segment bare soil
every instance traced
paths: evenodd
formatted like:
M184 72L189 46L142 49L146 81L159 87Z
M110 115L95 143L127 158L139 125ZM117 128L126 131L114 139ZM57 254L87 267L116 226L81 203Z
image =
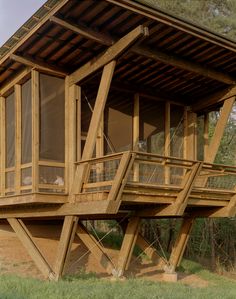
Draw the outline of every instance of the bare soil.
M43 277L28 254L23 246L9 226L5 224L0 224L0 273L4 274L7 273L16 274L22 276L43 279ZM66 271L67 274L74 274L82 272L90 273L91 272L96 273L96 276L106 279L110 279L110 278L93 255L91 254L80 240L77 238L73 244L70 259ZM34 237L35 242L42 252L51 266L53 267L55 258L61 229L61 225L29 225L28 228ZM145 279L153 281L163 281L162 274L151 261L142 260L133 257L131 261L130 268L126 275L128 277L133 277ZM204 287L208 286L209 282L194 274L188 275L179 272L178 276L178 280L182 283L195 287ZM106 248L106 253L111 259L114 265L116 265L118 257L118 251L113 249Z

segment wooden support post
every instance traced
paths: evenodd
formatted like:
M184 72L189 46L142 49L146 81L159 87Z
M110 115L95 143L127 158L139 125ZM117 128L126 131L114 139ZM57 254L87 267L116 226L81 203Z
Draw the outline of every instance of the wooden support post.
M79 223L78 226L76 233L79 238L81 239L84 244L90 251L103 268L107 271L108 274L112 274L114 271L114 267L112 261L104 251L104 249L101 245L88 231L82 224L83 223Z
M138 93L137 92L134 96L134 103L133 122L133 150L135 151L139 151L139 145L138 147L139 141L139 127L140 109L140 98ZM139 181L139 165L138 163L134 163L134 175L133 180L137 182Z
M99 127L107 98L116 63L114 60L104 67L102 75L96 100L95 105L90 124L83 152L82 160L90 159L92 157L96 140L98 133ZM86 164L82 164L77 167L73 188L74 195L75 194L81 191L84 176L86 172Z
M66 162L67 160L66 167L67 167L66 171L67 181L68 181L67 186L69 193L71 190L75 174L75 162L81 158L81 136L80 138L81 132L81 113L80 109L81 101L81 88L76 85L69 86L69 79L70 78L66 77L65 85L66 89L66 96L65 101L66 99L66 136L68 143L66 143Z
M5 136L5 99L4 97L0 97L0 136L1 140L0 155L0 170L2 175L0 177L0 187L1 195L3 196L5 193L5 149L6 151L5 144L6 141Z
M204 162L206 159L206 154L208 150L209 144L209 115L208 113L204 115Z
M66 262L68 259L71 248L74 238L77 227L78 219L78 217L72 216L65 216L63 226L59 243L57 253L57 255L54 268L55 275L55 279L58 280L62 275L64 271L66 264Z
M196 160L197 158L197 116L195 113L188 111L187 114L187 121L188 129L186 145L187 146L186 153L186 158L192 160Z
M15 192L16 194L20 194L21 180L21 85L17 84L16 84L14 88L15 92Z
M14 218L9 218L7 219L12 228L15 232L17 236L20 240L35 263L38 268L47 279L54 280L55 276L53 271L48 263L40 251L33 239L31 234L21 220Z
M144 254L146 254L149 259L154 263L155 263L158 269L162 269L163 267L166 263L166 261L158 254L156 249L152 246L150 246L150 243L139 233L137 237L136 243L138 247L142 250Z
M32 192L38 192L39 178L39 168L38 164L39 160L39 96L39 74L36 70L32 70Z
M169 259L169 266L164 270L167 272L174 272L177 266L179 266L180 263L183 256L184 252L186 248L187 243L190 236L191 230L193 226L195 218L184 218L181 226L180 231L172 250L171 255Z
M220 144L221 140L223 136L224 132L226 126L235 101L235 97L231 97L225 101L221 110L220 116L216 126L215 129L214 133L207 151L205 157L205 161L209 163L213 163L217 154Z
M138 217L131 217L129 221L124 237L119 255L117 268L115 273L115 276L119 277L123 276L125 270L127 270L129 266L135 244L137 239L139 228L140 222L140 218Z

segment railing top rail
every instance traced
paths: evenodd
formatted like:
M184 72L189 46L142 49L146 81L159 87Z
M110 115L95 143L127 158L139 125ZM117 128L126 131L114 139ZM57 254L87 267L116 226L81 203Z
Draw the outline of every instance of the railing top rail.
M129 152L136 155L141 156L151 157L160 159L176 161L187 163L195 164L196 163L203 163L203 168L204 168L210 171L215 169L219 170L219 169L223 170L228 169L226 170L234 173L235 172L236 174L236 166L231 165L217 164L205 162L206 161L193 160L181 158L176 157L159 155L159 154L150 153L135 151L125 151L123 152L115 153L107 155L101 157L97 157L89 159L78 161L75 162L75 164L89 163L106 161L109 160L114 159L114 160L120 157L125 153Z

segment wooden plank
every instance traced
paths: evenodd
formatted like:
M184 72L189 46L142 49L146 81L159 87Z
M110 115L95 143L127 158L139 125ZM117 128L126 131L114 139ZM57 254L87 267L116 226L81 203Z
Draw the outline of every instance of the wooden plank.
M6 132L5 131L5 118L6 120L5 113L5 98L1 97L0 98L0 150L0 170L2 175L0 177L0 188L1 196L4 196L5 192L5 160L6 158L5 153L6 149L5 142L6 138L5 137Z
M108 274L112 274L114 271L114 266L111 260L105 252L103 247L102 246L89 232L82 223L79 223L78 226L76 233L77 235L82 241L86 247L87 247L94 257L99 263L106 271Z
M49 279L54 281L55 275L53 271L43 255L35 243L31 234L22 221L22 220L14 218L9 218L7 219L12 228L15 232L17 236L35 263L38 268L44 276L44 277Z
M235 97L232 97L225 101L221 111L219 119L216 125L214 133L212 138L205 156L205 161L209 163L213 163L217 154L220 144L221 140L223 136L224 132L226 126L235 101Z
M64 78L67 74L67 72L55 66L49 65L43 62L40 62L31 58L27 57L27 58L14 54L10 54L10 59L15 61L26 66L32 67L33 69L41 71L57 76L62 77Z
M58 246L56 258L54 268L55 275L55 279L57 280L62 276L64 268L65 268L65 262L70 252L72 243L74 239L75 235L75 232L77 228L78 218L74 216L65 216L64 221L60 238Z
M191 231L194 223L195 218L184 218L180 230L179 234L173 247L172 250L169 260L169 263L170 265L168 270L175 271L176 267L179 266L180 263L183 255L186 248L187 243L190 236Z
M130 32L105 51L103 54L93 59L74 72L69 76L70 78L70 85L76 84L106 65L115 60L128 49L138 40L143 37L147 37L149 33L148 32L148 28L144 27L141 25L136 28Z
M18 194L20 193L21 181L21 85L17 84L14 86L15 94L15 193Z
M119 277L123 276L125 270L127 270L132 256L133 251L137 238L139 230L140 222L140 218L138 217L131 217L128 224L127 228L125 232L124 237L120 251L116 270L113 275Z
M32 76L31 80L32 84L32 192L37 192L38 190L39 174L39 168L38 164L39 158L39 99L40 95L39 94L39 74L36 70L32 70Z
M117 62L113 61L104 67L97 95L94 109L90 123L88 134L86 140L82 157L82 160L90 159L92 157L97 136L101 119L105 106L109 91L112 78L116 63ZM80 164L77 168L75 177L73 185L73 193L80 193L82 187L83 181L84 176L86 171L86 164Z
M187 147L186 151L187 159L192 160L197 160L197 115L194 113L190 111L188 111L187 116L188 127L187 140Z
M152 59L158 61L189 71L199 74L205 77L211 78L230 85L236 83L236 79L235 77L216 70L210 67L203 66L202 64L191 61L181 57L181 56L171 54L158 50L154 50L150 48L141 46L135 46L130 50L135 53ZM89 39L107 46L111 46L114 42L114 39L108 35L102 34L99 32L80 24L80 25L65 21L56 17L51 17L50 20L57 24L82 36Z
M206 154L208 150L209 144L209 115L208 113L204 115L204 161L206 161Z

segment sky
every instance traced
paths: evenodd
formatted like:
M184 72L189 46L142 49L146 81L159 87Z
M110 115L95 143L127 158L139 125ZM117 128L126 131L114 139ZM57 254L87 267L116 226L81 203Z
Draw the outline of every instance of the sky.
M0 0L0 48L17 30L22 25L36 12L38 8L40 8L42 4L46 2L46 0Z

